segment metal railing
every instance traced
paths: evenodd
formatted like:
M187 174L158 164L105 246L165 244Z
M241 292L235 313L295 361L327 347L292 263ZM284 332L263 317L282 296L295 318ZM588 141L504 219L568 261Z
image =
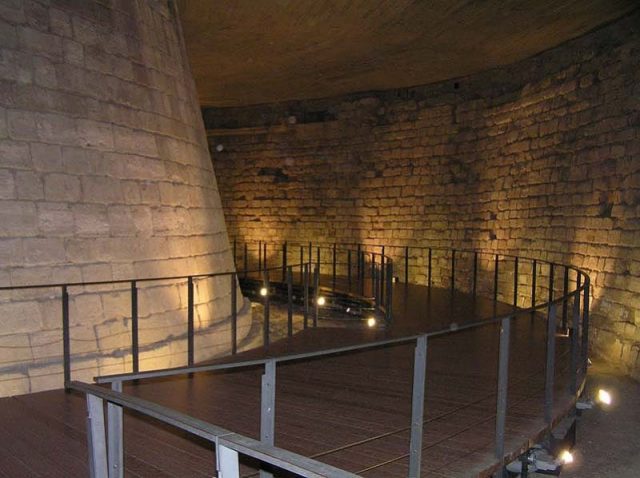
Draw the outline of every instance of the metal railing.
M132 410L210 442L215 449L216 457L216 466L219 478L239 478L239 455L251 457L280 469L305 477L314 478L349 478L358 476L317 461L258 441L151 402L124 394L116 387L110 390L94 385L74 381L68 384L69 388L85 394L87 399L89 456L90 476L98 478L124 477L123 419L123 409ZM107 427L104 422L104 402L107 402Z
M141 279L1 288L0 290L54 287L61 289L64 366L65 385L121 407L135 408L135 403L121 393L123 382L157 377L260 366L265 367L262 379L260 441L246 446L255 453L258 446L273 447L275 430L275 397L277 364L401 344L415 343L409 453L409 477L419 477L421 467L427 348L430 339L448 334L499 323L500 333L496 395L495 460L502 467L509 450L505 450L505 428L508 399L509 345L512 320L525 316L535 317L543 311L547 322L544 407L545 427L550 430L557 419L553 413L556 363L556 325L570 336L570 395L576 400L584 382L588 358L589 278L583 271L566 265L491 252L433 248L352 244L303 244L241 243L233 241L235 263L245 267L237 272ZM288 336L293 335L292 312L294 305L302 306L305 327L318 324L318 295L321 287L354 295L365 295L383 313L388 324L393 321L393 283L420 284L428 288L444 286L453 291L460 289L474 295L487 295L495 301L511 296L510 303L524 306L508 314L427 333L419 333L322 350L278 356L217 364L194 366L193 280L224 275L230 277L232 324L232 353L237 353L236 304L236 284L238 279L253 279L268 291L263 297L263 346L270 345L270 299L273 277L280 274L287 290ZM130 284L132 329L131 353L133 358L133 372L99 377L96 383L111 383L112 392L71 381L71 353L69 343L69 288L81 285ZM147 371L139 371L137 319L138 315L137 286L141 281L186 280L188 300L187 315L187 366ZM122 470L121 441L110 446L107 458L110 470ZM294 283L301 287L304 298L295 305L293 296ZM311 469L318 464L303 462L311 467L302 472L286 468L303 476L316 476ZM117 436L121 420L113 417L113 432L108 436ZM92 399L90 415L96 416L100 402ZM557 272L562 270L562 286L558 287ZM104 470L104 459L100 458L99 470ZM537 301L541 293L547 297L544 302ZM213 442L220 439L212 434L208 436Z

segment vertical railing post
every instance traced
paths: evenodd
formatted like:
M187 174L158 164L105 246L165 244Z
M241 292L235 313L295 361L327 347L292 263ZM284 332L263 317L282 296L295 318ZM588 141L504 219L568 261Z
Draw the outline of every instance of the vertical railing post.
M432 282L432 248L428 248L428 264L427 281L427 285L430 289L431 288Z
M263 269L265 272L268 268L267 259L267 242L265 241L263 245Z
M71 365L70 336L69 300L69 296L67 287L66 285L62 287L62 323L63 345L63 371L64 387L66 390L71 379Z
M318 269L318 273L320 273L321 267L321 250L320 246L317 246L316 249L316 268Z
M499 273L499 254L495 255L494 276L494 289L493 291L494 301L497 301L498 297L498 293Z
M262 272L263 269L262 264L262 242L260 239L258 242L258 271L261 272Z
M268 347L270 343L270 294L269 271L265 270L263 274L263 286L266 290L266 293L263 298L263 346Z
M537 278L537 260L534 259L532 263L532 275L531 298L531 308L535 308L536 304L536 300ZM533 311L532 316L536 313Z
M381 246L380 262L380 266L378 270L379 274L379 278L381 282L384 282L385 274L385 245Z
M237 351L237 273L233 272L230 277L231 305L231 353L236 355Z
M589 332L589 317L590 295L590 280L588 276L586 276L584 286L582 330L582 347L583 373L586 378L589 357L588 356L589 340L588 336Z
M193 277L189 276L187 280L188 298L188 318L187 337L188 366L193 366L194 362L194 288Z
M552 303L548 307L547 341L546 360L545 383L545 404L544 408L545 420L548 425L552 425L553 415L554 385L555 383L555 344L556 338L555 334L556 328L556 305Z
M286 282L287 270L287 241L284 241L282 248L282 282Z
M234 267L236 267L237 261L237 242L236 238L234 238L233 243L233 259Z
M409 278L409 246L405 246L404 263L405 269L404 280L405 284L408 284Z
M303 267L304 272L303 273L303 327L308 329L309 313L309 264L305 263Z
M273 446L275 439L275 404L276 382L276 361L272 359L265 362L265 368L261 383L261 410L260 433L260 441L266 445ZM261 469L260 474L260 478L270 478L274 475L267 471Z
M350 248L347 252L347 266L348 284L348 288L349 292L351 290L352 278L352 253Z
M304 247L300 245L300 283L302 284L304 281Z
M216 450L216 468L218 473L217 476L224 478L240 478L239 457L238 452L221 444L219 438L215 446Z
M456 250L452 248L451 261L451 290L452 294L455 289L455 266Z
M312 249L313 247L312 242L309 242L308 249L308 263L311 264L312 262Z
M293 267L289 266L287 270L287 333L290 338L293 333Z
M376 290L375 281L376 258L376 253L372 253L371 256L371 293L374 297L375 295Z
M496 421L495 442L495 453L497 459L501 464L504 456L505 442L505 432L507 411L508 385L509 353L510 339L511 317L505 317L501 322L499 348L498 380L497 389ZM504 468L501 467L502 471L500 476L504 476Z
M138 290L136 281L131 281L130 285L131 295L131 314L132 322L131 326L132 340L132 365L133 373L139 373L139 340L138 317Z
M563 291L562 314L562 325L561 325L563 332L567 331L568 302L569 275L569 268L565 264L564 268L563 285Z
M244 254L243 258L244 264L244 276L246 279L248 272L248 246L246 242L244 245Z
M411 430L409 460L409 478L419 478L421 467L422 444L424 417L425 386L426 380L427 340L427 335L423 335L417 338L414 354L412 401Z
M314 328L318 326L319 309L319 299L320 295L319 282L319 264L314 269L314 307L313 324Z
M571 344L570 379L570 392L574 397L578 389L577 371L578 367L579 340L580 326L580 274L578 273L576 288L575 292L573 295L573 302L572 325L570 335Z
M386 266L387 267L386 286L385 311L386 309L386 320L387 324L391 324L392 318L393 296L392 291L393 283L392 285L393 271L393 263L389 261Z
M109 478L124 478L124 458L123 435L123 411L122 407L113 403L107 403L107 439L108 467L108 474ZM116 392L122 392L122 381L114 381L111 385L112 390Z
M88 412L87 423L87 436L89 447L89 470L91 478L108 478L108 469L106 440L104 418L103 400L96 396L87 393L87 408Z
M554 264L550 262L549 267L549 275L548 296L548 302L552 302L554 298L554 277L555 273Z
M358 281L360 281L361 273L361 244L357 244L357 270L356 270Z
M336 275L337 253L337 246L335 242L334 242L333 246L332 263L332 289L335 290L336 286Z
M515 256L514 265L514 271L513 294L513 303L514 307L517 307L518 303L518 288L519 262L519 258Z
M473 283L472 287L473 291L474 298L477 294L477 286L478 264L478 252L474 252L473 265Z

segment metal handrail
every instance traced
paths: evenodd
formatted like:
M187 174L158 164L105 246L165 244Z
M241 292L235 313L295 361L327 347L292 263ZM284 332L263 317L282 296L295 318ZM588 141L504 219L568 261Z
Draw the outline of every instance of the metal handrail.
M122 457L123 452L122 421L122 408L132 410L204 439L215 445L217 457L217 468L224 478L228 476L224 471L226 467L233 468L237 466L237 454L245 455L297 475L310 478L355 478L359 476L310 458L261 442L155 403L117 391L73 380L68 388L86 394L89 413L90 458L92 477L114 476L106 471L115 469L119 477L123 472L123 460L119 459L115 461L107 458ZM108 423L109 433L105 435L104 419L100 416L103 412L104 401L117 407L108 406ZM235 463L226 462L228 455L220 452L226 449L237 453L232 459Z
M282 270L288 284L289 320L291 320L291 288L293 267L300 268L305 295L305 327L309 306L308 292L311 287L312 244L300 246L300 263L287 265L288 242L282 244L282 265L267 267L267 242L258 241L259 261L258 269L193 275L76 283L5 287L0 290L16 290L49 287L62 287L63 344L65 386L70 387L69 310L68 287L130 283L132 304L132 331L133 373L96 377L97 383L111 383L115 390L120 390L124 381L206 371L263 366L261 428L261 443L272 446L275 428L274 419L276 367L278 363L319 357L394 345L415 342L410 458L410 477L419 474L421 455L422 422L427 341L431 338L501 322L496 418L496 460L502 465L505 459L504 440L508 381L509 339L512 319L546 309L547 318L547 343L545 385L545 420L549 430L555 421L552 412L554 387L556 310L561 304L563 325L568 315L568 301L573 298L571 349L571 392L575 399L582 387L578 382L578 366L580 364L582 385L585 379L588 349L589 301L590 281L586 272L572 266L500 253L457 249L399 246L375 246L356 244L357 250L340 251L348 253L348 274L351 281L352 253L356 253L358 280L364 291L364 278L369 269L364 258L370 257L372 288L377 306L386 312L387 320L391 320L393 267L394 260L388 253L390 249L403 248L405 267L405 282L408 283L409 254L410 248L428 252L428 287L432 287L432 251L450 251L451 289L455 289L456 254L473 253L473 293L476 295L478 255L488 255L495 260L493 296L494 301L498 301L499 257L514 259L514 306L517 306L518 268L520 259L532 262L532 306L517 311L427 333L422 333L304 353L267 356L263 359L194 366L193 325L193 279L227 276L231 277L233 328L235 333L236 321L235 285L241 274L262 277L264 286L269 287L269 272ZM137 282L177 280L187 280L189 301L188 312L188 366L143 372L138 371L137 352ZM545 263L549 268L548 300L542 303L536 303L536 287L537 267ZM315 245L316 257L313 288L317 298L321 264L321 246ZM564 268L564 287L562 297L554 297L556 268ZM269 296L264 297L264 344L269 344ZM332 244L333 289L336 287L336 273L337 261L337 244ZM576 272L575 289L569 291L569 270ZM248 244L244 244L245 266L247 262ZM368 251L368 247L381 247L380 251ZM234 241L234 260L238 242ZM314 317L314 326L317 321L317 305ZM232 353L236 352L234 334ZM582 343L577 341L582 329ZM303 261L307 252L309 260Z

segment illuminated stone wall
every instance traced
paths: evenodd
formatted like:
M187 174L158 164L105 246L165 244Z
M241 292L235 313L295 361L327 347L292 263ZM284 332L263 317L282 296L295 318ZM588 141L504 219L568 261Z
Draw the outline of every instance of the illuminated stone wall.
M204 111L215 168L219 175L223 205L230 234L241 239L289 239L473 248L518 254L574 264L589 271L594 286L592 342L596 350L640 377L640 32L640 16L636 13L590 34L523 62L469 77L416 88L350 95L345 97L243 108L209 109Z
M56 0L49 1L0 0L0 286L142 278L234 270L228 239L195 91L182 43L179 24L172 2L149 0L115 2ZM61 288L28 291L0 293L0 396L62 387ZM91 379L94 375L131 370L131 319L129 284L114 286L69 288L73 379ZM153 283L139 283L141 369L186 364L186 281ZM229 351L230 279L196 281L196 360ZM246 302L239 300L240 322L239 339L246 334L249 322Z

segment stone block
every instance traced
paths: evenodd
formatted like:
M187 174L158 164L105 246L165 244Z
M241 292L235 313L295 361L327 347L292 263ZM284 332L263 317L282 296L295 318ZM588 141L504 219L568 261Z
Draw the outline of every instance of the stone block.
M65 12L56 8L49 8L50 22L50 28L52 33L59 36L68 37L72 37L72 32L71 23L69 15Z
M4 20L0 19L0 44L5 48L11 49L15 49L17 45L17 34L15 26L12 25Z
M11 110L7 110L7 119L9 136L13 139L20 140L37 140L37 133L34 115L31 112L19 110Z
M123 203L121 187L119 181L105 176L82 176L82 182L83 196L84 202L91 203L112 204Z
M93 205L80 204L72 206L76 234L86 237L89 236L100 236L109 233L109 225L106 207L101 205Z
M150 208L142 206L137 207L121 206L113 206L108 209L108 213L111 233L115 235L132 236L150 236L152 233L152 222Z
M81 196L81 187L79 177L65 174L52 173L44 176L44 183L45 199L48 201L55 201L76 202L80 200Z
M65 38L63 45L63 52L65 61L70 64L78 66L84 66L84 49L81 43L71 40Z
M16 187L14 178L14 174L9 170L5 169L0 169L0 200L5 199L16 199Z
M20 169L31 169L31 156L29 150L29 144L27 143L8 140L0 140L0 156L2 159L2 163L3 167L8 167Z
M38 171L56 172L60 172L64 170L62 160L62 155L60 146L42 143L32 143L29 145L31 153L31 158L33 162L33 168Z
M48 236L72 236L75 230L74 223L74 218L72 212L67 204L53 203L40 203L38 206L38 214L39 230L44 234Z
M22 333L18 333L15 330L11 335L0 335L0 364L4 367L10 365L15 365L25 363L29 363L33 358L28 334ZM2 317L11 320L11 316L5 315L11 312L3 303L2 307L3 311ZM15 319L10 323L13 325L19 322ZM9 326L2 330L9 330L14 331ZM14 311L18 313L17 307Z
M96 326L96 332L99 348L102 354L109 354L111 355L125 351L129 351L131 347L131 332L126 325L126 321L119 319L112 319Z
M44 183L41 175L37 173L29 171L19 171L21 170L15 172L15 187L17 199L24 200L37 200L44 199Z
M158 152L155 137L151 134L136 130L114 126L113 131L115 143L115 149L122 152L154 157L158 157Z
M58 264L66 261L66 255L63 240L59 238L24 238L23 243L24 256L27 264L34 265Z
M28 84L32 83L33 79L33 69L30 55L24 52L13 50L8 50L0 47L0 79L12 81L19 83Z
M35 113L35 119L39 137L44 142L56 144L66 144L73 145L77 144L77 140L76 123L74 119L64 115L47 113Z
M101 294L89 292L76 293L74 288L70 293L70 308L69 312L70 316L70 324L73 326L87 326L91 324L99 324L103 319L103 312L102 307Z
M120 292L113 292L101 294L102 305L104 316L107 320L112 319L131 318L131 295L130 291L122 291Z
M58 86L56 74L56 71L51 61L42 57L34 57L33 61L34 63L34 82L38 85L47 88L56 89Z
M60 37L42 32L32 28L19 26L17 29L18 38L20 46L39 55L45 56L59 61L62 57L62 40Z
M114 145L112 124L89 120L79 119L77 122L77 128L79 143L84 147L106 150L112 149Z
M29 335L33 359L36 361L60 361L63 354L63 347L62 330L61 328L57 330L45 330L33 332Z
M0 263L5 267L15 265L22 265L24 261L24 257L22 243L21 239L0 239Z
M3 226L0 230L0 236L9 237L29 237L37 234L37 217L35 205L31 202L15 201L5 201L0 209L0 222Z
M31 392L30 384L28 375L26 373L16 372L14 373L3 373L2 378L0 378L0 396L6 397L26 394ZM2 8L0 5L0 13Z

